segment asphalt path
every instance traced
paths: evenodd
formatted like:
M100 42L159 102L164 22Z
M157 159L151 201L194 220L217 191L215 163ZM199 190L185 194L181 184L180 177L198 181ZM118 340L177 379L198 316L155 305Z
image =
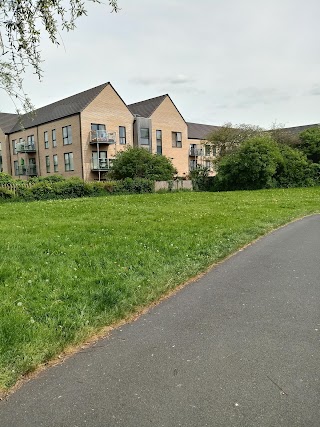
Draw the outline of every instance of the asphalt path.
M117 329L107 338L73 356L61 364L44 371L0 404L0 425L4 427L81 427L114 426L137 427L215 426L222 427L299 426L320 427L320 215L294 222L272 233L223 262L204 276L161 303L134 322Z

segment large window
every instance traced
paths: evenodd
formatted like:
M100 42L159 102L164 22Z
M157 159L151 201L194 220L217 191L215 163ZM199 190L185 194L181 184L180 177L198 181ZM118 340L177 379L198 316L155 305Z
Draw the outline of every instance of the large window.
M13 140L12 141L12 150L13 154L16 154L17 153L16 148L17 140L15 139Z
M149 130L149 128L141 128L140 131L140 144L143 145L150 145Z
M91 141L94 142L106 142L107 140L107 135L106 128L105 124L101 124L91 123Z
M71 125L63 127L62 127L63 145L67 145L72 144L72 132Z
M28 136L27 137L27 145L30 147L34 147L35 143L34 135L30 135Z
M107 152L105 151L99 151L99 157L98 158L98 153L97 151L93 151L95 152L92 152L92 169L95 170L107 170L108 168Z
M46 172L49 173L50 173L50 157L48 156L47 155L45 159L46 161Z
M211 152L211 146L209 145L205 145L205 156L210 156Z
M179 148L183 147L182 146L182 133L180 132L172 132L172 147Z
M64 156L65 167L65 171L73 171L74 169L73 157L73 153L72 152L70 153L65 153Z
M126 143L126 128L123 126L119 126L119 142L121 145L125 145Z
M58 172L58 155L53 155L53 162L54 168L54 172Z
M14 161L14 170L15 176L18 176L19 174L19 165L18 161Z
M156 140L157 150L157 154L162 155L162 131L160 130L156 130Z
M48 133L46 130L44 133L44 141L45 149L48 149L49 148L49 144Z
M56 135L56 129L53 129L52 132L52 146L53 148L57 146Z

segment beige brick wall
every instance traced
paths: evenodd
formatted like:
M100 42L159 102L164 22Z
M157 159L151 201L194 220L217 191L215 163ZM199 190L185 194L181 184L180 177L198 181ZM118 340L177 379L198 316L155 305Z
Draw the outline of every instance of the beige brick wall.
M75 176L83 178L82 163L80 120L79 114L77 114L72 116L38 126L38 139L37 152L40 162L39 175L44 176L61 175L67 178ZM72 144L63 145L63 134L62 128L66 126L71 126L72 132ZM74 171L65 171L64 153L73 153ZM53 155L58 155L58 171L54 173ZM52 137L52 130L56 129L56 136L57 146L53 148ZM44 134L47 130L48 134L49 148L45 149ZM46 167L46 156L49 156L50 162L50 172L47 174Z
M107 151L107 158L114 158L116 153L126 148L126 146L133 145L133 116L112 86L109 83L103 90L88 106L81 114L82 143L84 175L84 180L91 180L98 179L98 172L91 172L91 166L92 152L97 150L97 144L89 144L89 135L92 123L99 124L105 124L107 132L117 132L116 144L106 145L108 144L99 144L100 151ZM126 126L126 145L119 145L119 126Z
M162 154L172 159L173 164L176 168L178 172L178 176L187 176L189 171L188 163L189 159L189 144L187 136L187 125L177 110L169 97L166 97L164 101L160 105L151 116L152 122L152 138L153 152L156 153L156 130L162 130ZM172 147L172 132L182 132L182 148Z
M0 128L0 139L1 145L2 165L2 171L6 173L11 174L11 166L9 148L9 137L3 133L3 132Z
M10 165L13 177L16 178L27 179L27 176L15 176L14 161L18 161L18 165L21 165L23 160L25 165L29 164L29 158L35 158L36 160L37 170L39 174L39 162L38 151L37 146L38 148L37 135L37 127L26 129L9 135L9 146L11 161L11 165ZM36 153L21 153L13 154L13 145L12 143L15 139L18 143L21 137L27 144L27 137L33 135L34 137L35 144L37 151Z
M210 171L209 176L213 176L216 175L215 167L214 166L212 162L212 161L217 157L212 155L212 153L208 156L205 155L205 146L207 141L206 140L194 139L189 139L189 146L193 144L197 144L197 148L201 148L203 151L203 155L197 157L198 164L202 166L206 166L206 161L210 161ZM190 161L197 158L193 156L189 156Z

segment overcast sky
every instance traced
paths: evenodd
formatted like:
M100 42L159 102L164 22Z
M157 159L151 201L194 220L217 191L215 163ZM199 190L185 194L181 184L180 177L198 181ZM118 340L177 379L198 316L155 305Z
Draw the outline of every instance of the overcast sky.
M35 106L39 107L106 82L110 81L127 104L168 93L185 119L189 121L219 125L227 122L252 124L269 127L275 122L289 126L308 124L320 122L320 29L319 24L320 0L119 0L120 12L112 15L107 5L88 4L88 16L80 19L76 30L71 33L62 33L63 46L53 47L45 37L41 46L44 74L41 84L33 75L26 76L25 87ZM14 112L14 108L4 92L0 92L0 108L2 112Z

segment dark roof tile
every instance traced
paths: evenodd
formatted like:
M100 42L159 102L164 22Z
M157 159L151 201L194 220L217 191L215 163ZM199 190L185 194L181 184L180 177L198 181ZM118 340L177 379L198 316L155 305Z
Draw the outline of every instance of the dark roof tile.
M142 101L128 105L128 107L132 114L147 118L151 116L152 114L159 106L168 95L162 95L160 96Z
M20 117L16 114L4 113L0 113L0 127L3 131L5 133L9 133L13 127L14 127L18 120L18 117Z
M205 140L208 135L214 131L219 129L219 126L209 125L205 124L193 123L187 122L188 130L188 139L200 139Z
M56 120L79 113L85 109L109 83L105 83L98 86L48 105L35 110L34 114L26 114L22 116L18 123L13 127L12 132L19 131L24 128L27 129L45 123Z

